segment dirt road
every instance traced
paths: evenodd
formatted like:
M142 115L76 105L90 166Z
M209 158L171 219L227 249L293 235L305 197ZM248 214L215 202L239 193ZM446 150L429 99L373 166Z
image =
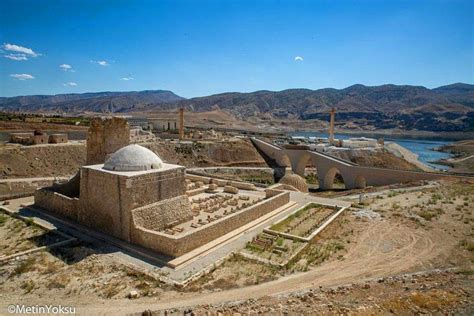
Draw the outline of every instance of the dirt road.
M290 275L274 281L253 286L214 293L184 293L178 297L161 297L161 299L144 299L134 302L127 300L119 300L112 303L90 305L86 302L78 306L79 312L88 312L96 314L122 314L138 312L148 309L154 310L204 304L214 304L227 301L241 300L295 291L320 286L334 286L374 278L382 277L410 271L427 269L431 267L430 261L443 252L443 248L453 246L445 243L442 247L435 247L435 241L423 230L416 231L408 230L402 226L391 226L387 220L368 223L367 230L359 236L357 244L349 250L343 261L335 260L323 264L308 272Z

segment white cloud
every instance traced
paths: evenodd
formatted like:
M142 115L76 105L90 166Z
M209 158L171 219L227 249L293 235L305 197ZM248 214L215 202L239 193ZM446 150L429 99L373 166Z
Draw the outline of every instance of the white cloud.
M107 61L103 60L96 61L92 60L90 61L93 63L95 63L101 66L108 66L110 65Z
M73 82L67 82L69 83L64 83L63 86L72 87L76 87L77 85L77 83Z
M304 59L304 58L300 56L297 56L293 59L296 61L303 61Z
M64 71L66 72L70 71L68 72L75 72L75 71L72 67L71 65L67 64L63 64L59 65L59 68Z
M18 80L28 80L35 79L35 77L29 74L10 74L10 78L11 77Z
M119 80L126 81L134 80L134 78L130 76L126 77L124 77Z
M40 55L32 50L33 49L28 48L13 44L11 44L5 43L2 48L8 51L14 52L16 53L20 53L28 55L32 57L36 57Z
M36 57L41 55L35 52L30 48L25 47L13 44L6 43L4 44L3 44L1 48L5 51L9 52L9 54L4 55L4 57L12 60L21 61L28 60L29 57Z
M28 59L25 54L6 54L8 55L4 55L4 57L9 59L19 61L28 60Z

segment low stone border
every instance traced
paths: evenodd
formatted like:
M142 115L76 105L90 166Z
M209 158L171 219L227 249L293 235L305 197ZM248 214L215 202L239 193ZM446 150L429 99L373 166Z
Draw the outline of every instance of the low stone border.
M339 207L339 209L333 212L327 216L323 223L316 228L308 237L304 237L296 235L281 232L273 230L269 228L265 228L264 231L266 233L283 237L289 239L296 240L304 242L309 242L314 238L328 225L344 211L348 207ZM284 218L274 223L272 226L277 224L285 220L290 216L311 204L321 205L331 207L337 207L337 205L332 205L321 203L309 202L302 207L289 214Z
M293 253L287 260L282 263L275 262L271 260L263 258L257 255L253 255L240 250L239 254L248 259L278 267L283 268L291 262L305 249L309 246L310 242L340 215L340 214L349 207L340 207L340 209L330 214L323 224L313 231L310 236L306 237L307 238L295 235L288 234L272 230L268 228L264 228L263 232L274 235L280 236L287 239L297 240L298 241L303 242L302 246ZM335 207L332 205L321 203L309 202L302 207L289 214L284 218L271 225L272 226L284 220L289 216L304 208L310 204L316 204Z
M27 219L31 220L30 223L43 229L49 232L52 232L66 239L67 240L60 241L52 244L34 248L7 256L0 256L0 262L7 261L21 256L26 255L48 249L52 249L56 247L63 246L73 242L77 242L77 239L73 237L63 233L56 230L52 230L51 228L44 225L33 218L28 217L28 218L21 216L16 213L5 207L0 206L0 210L12 217L20 220L26 223Z

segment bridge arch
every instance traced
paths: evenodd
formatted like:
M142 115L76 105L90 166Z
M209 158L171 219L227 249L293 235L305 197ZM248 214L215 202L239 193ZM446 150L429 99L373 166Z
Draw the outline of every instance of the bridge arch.
M355 188L362 189L364 189L367 185L365 176L359 175L355 178L354 182Z
M329 169L324 176L323 183L323 189L332 189L334 185L334 181L336 177L336 176L338 173L341 177L345 185L346 182L341 172L338 168L334 167L333 167Z

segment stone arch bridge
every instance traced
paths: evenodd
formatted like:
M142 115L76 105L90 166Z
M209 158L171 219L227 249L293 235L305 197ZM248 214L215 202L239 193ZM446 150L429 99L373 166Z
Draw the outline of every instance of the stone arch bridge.
M256 138L251 138L252 142L263 156L267 159L271 159L277 166L291 168L294 173L304 177L305 168L310 160L317 169L319 187L324 190L332 188L336 174L340 173L347 189L360 188L364 188L367 186L379 186L419 180L432 180L448 176L447 174L401 170L381 168L360 166L354 163L323 153L309 150L306 146L289 146L289 148L282 148Z

